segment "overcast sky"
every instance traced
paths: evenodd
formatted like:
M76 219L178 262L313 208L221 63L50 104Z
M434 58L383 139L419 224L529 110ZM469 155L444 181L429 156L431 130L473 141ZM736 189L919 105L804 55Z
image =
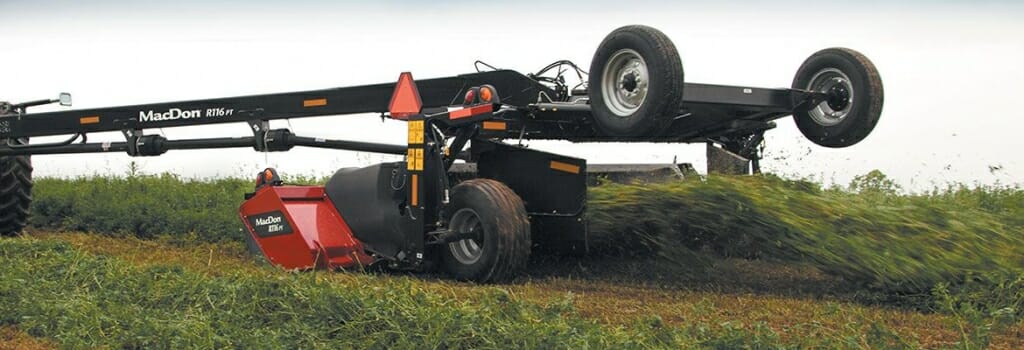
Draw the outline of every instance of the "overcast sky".
M0 99L14 102L51 97L64 90L74 94L75 108L83 108L314 89L393 81L401 71L412 71L418 79L472 72L474 59L527 73L563 57L588 67L594 50L607 32L626 24L646 24L660 29L672 38L681 54L687 81L765 87L788 87L798 66L810 54L825 47L844 46L864 52L880 70L887 94L880 124L865 141L846 149L824 149L804 140L790 118L777 120L779 127L769 132L766 170L845 184L855 175L879 168L910 189L926 189L949 182L1024 184L1024 116L1018 107L1024 96L1024 7L1008 1L789 1L772 3L729 1L709 5L684 1L518 1L504 8L479 1L381 1L368 4L332 1L92 1L42 1L0 0L0 41L7 45L0 59ZM168 171L192 177L249 175L269 165L287 174L327 175L338 168L399 158L342 151L298 149L285 153L260 154L246 149L171 152L161 157L133 159L124 154L39 156L33 158L38 176L69 176L99 173L124 173L132 159L148 174ZM654 144L572 144L561 142L532 142L532 147L583 157L594 163L689 161L704 171L704 145ZM401 122L381 122L375 114L271 122L304 135L402 144L406 127ZM244 136L249 132L244 124L164 129L169 138ZM90 135L90 140L120 140L119 133Z

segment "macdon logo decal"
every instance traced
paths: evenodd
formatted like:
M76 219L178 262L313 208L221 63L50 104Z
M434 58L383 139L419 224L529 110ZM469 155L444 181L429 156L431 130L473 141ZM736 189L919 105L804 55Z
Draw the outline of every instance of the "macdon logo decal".
M272 212L259 214L248 217L248 221L257 235L261 237L266 237L289 234L293 232L291 226L281 211L274 211Z
M270 217L262 218L258 218L255 220L256 224L257 225L261 226L280 223L282 220L282 218L278 216L268 216Z
M234 109L226 108L192 109L171 108L166 111L161 112L152 110L144 111L139 111L139 122L150 122L167 121L183 119L213 118L220 117L225 117L233 115Z

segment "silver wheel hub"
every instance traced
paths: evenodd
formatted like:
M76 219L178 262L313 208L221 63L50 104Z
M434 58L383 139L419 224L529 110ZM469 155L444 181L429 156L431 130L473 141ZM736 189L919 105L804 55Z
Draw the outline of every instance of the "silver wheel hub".
M626 118L632 116L642 105L646 98L649 87L649 73L646 62L634 49L622 49L612 54L604 67L602 75L602 96L605 104L611 112L620 117Z
M849 77L840 70L833 68L828 68L820 71L812 77L806 89L811 91L829 93L831 97L826 101L821 102L816 106L808 111L809 115L816 123L826 126L832 126L841 122L849 113L855 98L852 84Z
M464 208L457 211L452 217L450 224L450 229L460 233L474 233L478 238L468 238L449 243L448 247L454 258L460 263L464 265L470 265L479 261L483 254L483 228L478 215L473 209L468 208Z

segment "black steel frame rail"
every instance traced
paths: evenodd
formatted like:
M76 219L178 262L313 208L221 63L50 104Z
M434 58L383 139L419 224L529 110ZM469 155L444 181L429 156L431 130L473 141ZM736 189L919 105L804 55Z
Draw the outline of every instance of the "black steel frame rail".
M236 97L172 102L41 113L0 117L0 138L26 137L143 129L239 122L375 112L386 112L395 83L328 89ZM425 105L448 105L453 98L450 92L461 90L464 80L454 77L419 81Z
M0 117L0 139L62 135L75 135L62 143L43 145L24 145L0 144L0 155L76 153L126 151L131 155L156 155L174 149L249 147L273 151L291 149L284 143L265 148L260 137L271 130L259 130L254 122L264 122L268 120L363 113L386 113L395 86L394 82L381 84L270 94L40 113L25 113L22 107L17 113ZM673 134L649 138L621 139L589 132L578 134L562 134L555 137L574 141L603 140L637 141L682 140L692 137L713 125L726 125L733 120L748 119L752 116L763 116L769 119L782 117L820 97L813 93L792 89L771 89L692 83L685 83L681 113L693 114L680 128L671 130ZM470 86L492 84L501 94L503 103L517 108L521 112L508 115L524 124L549 122L553 120L576 121L589 114L590 106L545 100L542 96L555 96L554 90L525 75L511 70L498 70L416 81L424 108L442 107L460 104L462 95ZM249 122L256 132L255 137L171 140L140 133L146 129L225 123ZM391 146L348 141L312 142L317 139L298 137L289 133L295 146L321 147L387 153L395 151ZM123 131L127 142L85 143L71 143L90 132ZM533 119L539 107L553 107L540 119Z

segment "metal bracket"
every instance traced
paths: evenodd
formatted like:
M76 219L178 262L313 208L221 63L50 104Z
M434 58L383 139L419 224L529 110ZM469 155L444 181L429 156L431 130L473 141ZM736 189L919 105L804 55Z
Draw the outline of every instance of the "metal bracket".
M135 157L140 155L139 150L138 143L139 139L144 133L142 129L122 129L121 131L125 138L127 143L127 154L130 156Z
M79 143L87 143L87 135L84 133L77 133L70 136L67 140L50 143L34 144L20 144L16 142L16 139L10 138L6 140L6 146L12 149L29 149L46 147L59 146L64 146L69 145L73 143L80 138L83 140Z
M445 162L445 171L447 172L455 161L464 148L467 143L471 139L476 135L479 129L478 124L473 124L464 126L457 131L453 142L449 149L449 153Z
M446 244L459 241L465 239L481 239L480 232L457 232L450 229L443 229L441 230L433 231L427 233L428 240L425 245L435 245Z
M708 172L735 174L760 174L760 166L759 162L763 156L764 146L763 147L765 128L742 136L728 135L710 139L707 145L708 163ZM716 143L722 146L720 150L711 144ZM746 169L749 164L749 173Z
M254 149L259 152L267 152L267 132L269 129L269 120L247 120L247 124L248 124L255 137Z
M269 121L265 120L247 120L248 123L254 135L254 142L253 147L256 151L263 152L269 152L288 151L296 145L290 140L293 135L289 129L269 129Z
M793 110L808 110L827 100L829 96L828 93L822 92L802 90L793 90L791 97L793 108Z

